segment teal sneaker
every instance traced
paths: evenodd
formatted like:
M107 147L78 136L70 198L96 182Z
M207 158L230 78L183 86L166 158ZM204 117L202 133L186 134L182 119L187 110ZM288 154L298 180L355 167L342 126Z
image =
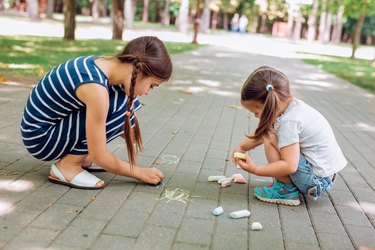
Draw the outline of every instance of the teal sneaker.
M275 179L273 184L263 187L256 187L254 190L254 194L258 199L266 202L282 204L286 205L295 206L299 205L300 203L299 195L300 193L296 186L292 184L287 184L280 182Z

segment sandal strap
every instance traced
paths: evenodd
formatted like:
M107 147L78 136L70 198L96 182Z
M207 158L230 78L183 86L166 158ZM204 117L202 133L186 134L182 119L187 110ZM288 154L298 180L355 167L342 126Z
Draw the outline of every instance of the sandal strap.
M59 179L63 181L67 182L67 180L65 178L56 166L55 164L52 164L51 169L55 176Z
M91 187L96 185L97 183L101 181L101 179L100 179L94 175L85 170L84 170L78 174L74 177L70 183L71 183L77 186Z

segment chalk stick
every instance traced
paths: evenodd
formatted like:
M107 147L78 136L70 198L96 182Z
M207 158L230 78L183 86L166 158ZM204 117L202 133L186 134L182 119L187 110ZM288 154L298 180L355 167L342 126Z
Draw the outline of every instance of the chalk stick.
M233 179L230 177L223 177L225 178L220 178L217 182L220 184L225 181L227 181L231 182Z
M250 211L245 209L246 210L242 210L231 212L230 215L231 218L236 219L242 218L250 216Z
M262 225L258 222L253 222L251 226L251 228L253 231L257 231L262 230Z
M221 183L221 187L227 187L231 185L231 181L226 180Z
M209 182L215 182L222 178L225 178L225 176L209 176L208 179Z
M244 153L239 152L235 152L234 154L234 158L245 160L246 158L246 154Z
M222 207L218 207L213 210L213 214L216 216L221 215L223 212L224 211Z

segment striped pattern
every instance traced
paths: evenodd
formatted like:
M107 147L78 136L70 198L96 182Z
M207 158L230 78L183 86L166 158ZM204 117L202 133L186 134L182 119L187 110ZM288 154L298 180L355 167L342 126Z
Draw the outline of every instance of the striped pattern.
M128 99L124 91L120 85L108 86L108 77L93 63L97 56L86 56L70 60L53 69L41 79L32 91L25 106L24 113L20 127L23 141L28 151L36 158L47 161L58 159L67 154L75 154L79 155L88 154L86 134L85 130L86 108L84 104L76 97L75 92L76 88L82 84L90 82L99 84L107 88L109 93L110 105L107 117L106 128L106 135L107 143L123 133L123 125L125 118L126 104ZM139 100L135 97L132 107L131 121L133 126L134 112L141 107Z

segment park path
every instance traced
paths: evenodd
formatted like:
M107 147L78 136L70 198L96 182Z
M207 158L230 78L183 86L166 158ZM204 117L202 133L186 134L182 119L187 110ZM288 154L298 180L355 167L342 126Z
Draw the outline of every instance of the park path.
M299 60L241 52L214 46L206 46L197 50L172 56L175 70L171 82L154 90L151 95L140 99L144 106L138 113L144 137L145 149L138 159L141 166L154 166L162 169L166 177L162 186L152 187L108 173L97 174L109 183L105 189L97 191L83 191L49 183L47 179L50 163L44 163L32 158L23 147L19 133L19 125L26 99L31 89L0 85L0 217L0 248L9 249L204 249L353 249L363 245L375 248L375 96ZM253 197L252 187L269 183L271 179L251 176L235 168L228 159L232 149L243 139L244 134L254 129L257 123L255 118L239 106L239 91L243 82L251 71L262 65L268 65L284 71L290 78L294 94L319 110L327 117L332 126L349 164L338 176L336 184L330 192L317 202L305 201L297 208L260 202ZM229 176L241 172L249 181L246 185L234 184L226 189L207 181L207 176L222 174ZM252 213L249 218L234 220L229 218L229 212L248 208ZM109 144L109 150L122 157L127 157L120 139ZM250 154L260 164L265 161L261 147ZM250 226L255 220L263 224L263 231L251 231ZM215 218L211 212L217 206L224 207L224 214Z

